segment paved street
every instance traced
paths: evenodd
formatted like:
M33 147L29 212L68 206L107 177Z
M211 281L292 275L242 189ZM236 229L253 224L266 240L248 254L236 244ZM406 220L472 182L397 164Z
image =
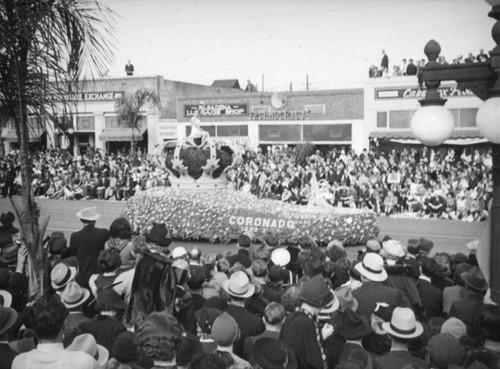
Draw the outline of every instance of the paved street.
M380 238L386 235L401 240L405 245L408 239L421 237L423 236L434 241L437 250L451 252L463 251L466 243L481 236L486 223L467 223L459 221L454 221L430 219L405 219L381 217L379 221L381 229ZM49 233L56 230L64 232L68 238L71 232L81 228L81 224L75 215L82 207L95 205L101 216L96 225L100 227L108 227L115 218L121 215L126 202L102 201L72 201L41 199L36 199L41 207L42 217L51 216L48 228ZM207 242L188 242L176 241L174 245L182 244L188 247L195 244L204 249L219 253L235 245L211 244ZM0 213L12 209L9 199L0 198ZM351 254L355 254L359 247L348 248ZM16 203L21 198L15 198Z

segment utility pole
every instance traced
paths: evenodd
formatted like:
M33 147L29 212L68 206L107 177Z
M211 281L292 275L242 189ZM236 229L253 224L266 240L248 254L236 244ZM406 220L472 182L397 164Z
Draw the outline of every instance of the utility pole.
M290 92L293 91L293 84L291 81L289 87Z
M309 83L308 74L306 74L306 91L309 91Z
M262 92L266 91L265 90L264 85L264 74L262 74Z

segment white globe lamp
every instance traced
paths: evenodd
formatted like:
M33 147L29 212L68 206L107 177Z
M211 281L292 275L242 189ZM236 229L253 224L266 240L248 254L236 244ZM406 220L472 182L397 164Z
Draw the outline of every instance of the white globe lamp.
M428 105L420 108L413 115L411 121L411 129L414 137L425 145L428 146L438 146L451 137L454 127L454 118L450 111L439 105Z
M488 99L482 104L477 113L476 120L477 126L480 134L491 142L496 144L500 144L500 97L492 97Z

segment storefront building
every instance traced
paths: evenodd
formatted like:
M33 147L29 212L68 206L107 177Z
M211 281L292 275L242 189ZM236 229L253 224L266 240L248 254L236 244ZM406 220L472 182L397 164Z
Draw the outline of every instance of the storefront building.
M412 115L420 107L419 100L425 98L425 90L420 88L416 76L407 76L403 77L379 78L370 78L364 82L364 147L368 147L369 139L391 141L400 143L413 144L420 143L413 138L410 126ZM464 145L478 143L487 141L478 133L476 122L476 115L482 101L467 89L458 89L456 84L450 83L443 83L439 89L442 98L447 99L445 107L453 114L455 122L455 128L451 138L443 144L453 144Z
M136 146L144 152L152 153L157 145L167 139L177 139L176 123L177 111L177 97L183 95L198 94L202 93L208 96L234 93L230 89L166 80L160 76L130 76L122 78L107 78L91 81L81 81L80 90L66 108L71 110L71 114L60 118L59 124L55 124L50 119L42 117L29 117L30 137L30 144L33 149L52 148L69 148L77 155L83 153L90 147L110 153L128 150L132 141L136 142ZM133 93L142 88L147 88L155 92L158 97L158 106L145 106L141 111L142 120L140 126L133 130L118 116L116 104L124 95ZM16 131L13 122L7 122L0 133L3 148L5 153L18 148Z
M248 142L254 150L260 145L293 145L308 142L318 145L330 146L334 145L351 146L356 150L361 150L363 143L363 89L347 89L342 90L307 91L270 93L261 93L257 92L215 96L200 95L179 97L177 105L178 129L179 138L189 136L191 129L190 120L196 109L200 110L202 127L217 139Z

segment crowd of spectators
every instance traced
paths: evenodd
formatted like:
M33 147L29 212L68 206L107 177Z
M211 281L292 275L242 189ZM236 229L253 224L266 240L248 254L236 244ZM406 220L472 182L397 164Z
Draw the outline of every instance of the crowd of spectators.
M226 174L232 186L238 190L249 192L259 197L276 199L296 204L307 205L311 199L322 199L321 203L337 207L347 207L373 210L378 214L390 216L431 217L469 221L481 221L487 218L493 189L491 152L490 148L474 149L467 147L458 152L454 149L430 149L423 147L388 151L376 150L365 150L357 156L352 150L336 149L322 152L318 150L301 163L297 158L297 148L269 150L264 154L260 149L255 153L247 152L243 160L229 169ZM132 157L120 154L107 155L97 152L74 157L62 151L37 151L32 156L32 188L36 197L73 200L92 199L125 201L137 191L159 186L170 186L169 175L166 169L150 156L143 154ZM21 180L18 156L15 152L0 158L0 184L3 196L20 194Z
M10 369L31 368L212 369L306 369L397 369L500 368L500 309L490 298L489 286L477 264L478 240L468 243L462 252L451 254L435 251L433 242L425 238L409 240L406 246L389 235L380 240L370 240L357 256L349 256L341 241L334 240L326 247L318 247L313 237L305 235L297 245L282 245L277 235L271 232L258 241L252 233L240 234L236 250L230 248L222 254L211 253L197 248L171 247L170 233L165 224L155 224L143 235L134 235L126 218L115 219L108 229L96 228L99 215L95 207L87 207L76 213L84 228L72 233L69 242L61 232L54 232L45 240L50 280L43 295L34 299L30 263L12 213L1 214L0 244L0 367Z
M386 63L383 58L381 64L378 68L376 65L371 65L369 69L369 78L388 77L393 77L419 75L421 70L427 62L426 59L411 59L403 58L400 64L394 64L392 68L392 74L388 67L388 58ZM447 61L445 56L439 56L437 60L441 65L456 64L464 64L487 61L490 57L485 53L483 48L479 48L479 52L476 56L471 52L467 53L467 57L460 55L453 59L451 63Z
M399 215L421 217L432 217L470 221L484 220L487 216L493 190L491 149L487 148L480 149L464 148L459 152L452 148L446 149L430 149L426 147L414 148L393 149L386 153L379 150L364 150L358 155L349 150L335 148L326 152L317 151L301 164L297 161L297 152L293 149L258 151L256 155L249 155L242 163L228 171L228 176L237 189L251 193L263 198L280 199L287 202L306 205L312 197L317 197L318 193L332 206L371 209L377 213L392 216Z

